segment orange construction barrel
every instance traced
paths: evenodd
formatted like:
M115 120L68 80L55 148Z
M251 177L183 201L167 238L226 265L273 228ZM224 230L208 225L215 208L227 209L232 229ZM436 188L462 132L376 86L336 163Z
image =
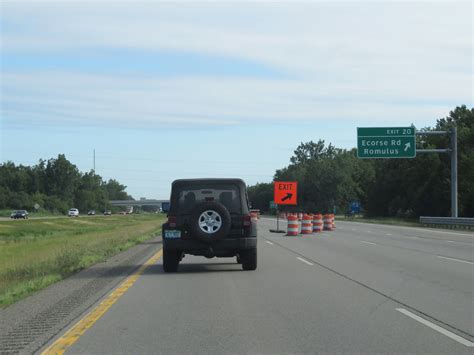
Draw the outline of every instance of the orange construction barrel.
M324 214L323 217L323 224L324 230L331 231L332 231L332 218L330 214Z
M297 236L299 233L299 224L298 217L290 215L287 219L288 220L287 229L287 236Z
M258 214L255 212L251 212L250 215L251 221L255 223L259 222L258 221Z
M312 216L308 214L304 214L302 220L301 234L312 234L312 228L313 230L312 223Z
M315 233L324 231L323 230L323 216L320 214L315 214L313 217L313 232Z

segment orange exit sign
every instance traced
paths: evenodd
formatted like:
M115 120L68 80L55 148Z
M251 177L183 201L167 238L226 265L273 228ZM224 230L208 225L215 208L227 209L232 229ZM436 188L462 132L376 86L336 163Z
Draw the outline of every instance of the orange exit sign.
M297 182L292 182L274 181L274 200L275 204L282 205L297 205Z

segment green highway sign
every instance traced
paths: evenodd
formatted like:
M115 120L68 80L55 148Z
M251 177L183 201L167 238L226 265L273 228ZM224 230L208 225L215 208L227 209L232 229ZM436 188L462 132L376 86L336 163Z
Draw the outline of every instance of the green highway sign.
M357 133L358 147L357 152L358 158L413 158L416 156L415 137L416 129L412 126L410 127L357 127Z
M270 201L269 204L269 208L271 209L275 209L277 208L277 204L273 201Z

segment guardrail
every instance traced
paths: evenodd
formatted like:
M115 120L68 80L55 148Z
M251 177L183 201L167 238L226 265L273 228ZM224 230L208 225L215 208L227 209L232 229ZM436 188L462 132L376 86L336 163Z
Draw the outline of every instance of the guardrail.
M420 216L419 220L421 224L440 226L450 226L456 228L460 228L458 227L469 229L474 229L474 218L446 217L432 217Z
M163 202L164 203L169 202L169 200L160 200L148 199L145 199L141 200L113 200L109 201L112 206L161 206Z

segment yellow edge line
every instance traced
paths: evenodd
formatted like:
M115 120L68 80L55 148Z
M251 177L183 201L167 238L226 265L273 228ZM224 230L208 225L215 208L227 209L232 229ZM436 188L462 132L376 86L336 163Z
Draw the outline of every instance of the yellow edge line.
M80 320L62 336L41 353L43 355L62 354L71 346L90 328L106 313L109 309L137 280L142 273L151 265L157 262L162 255L162 249L161 249L149 259L133 274L124 281L114 290L98 305Z

